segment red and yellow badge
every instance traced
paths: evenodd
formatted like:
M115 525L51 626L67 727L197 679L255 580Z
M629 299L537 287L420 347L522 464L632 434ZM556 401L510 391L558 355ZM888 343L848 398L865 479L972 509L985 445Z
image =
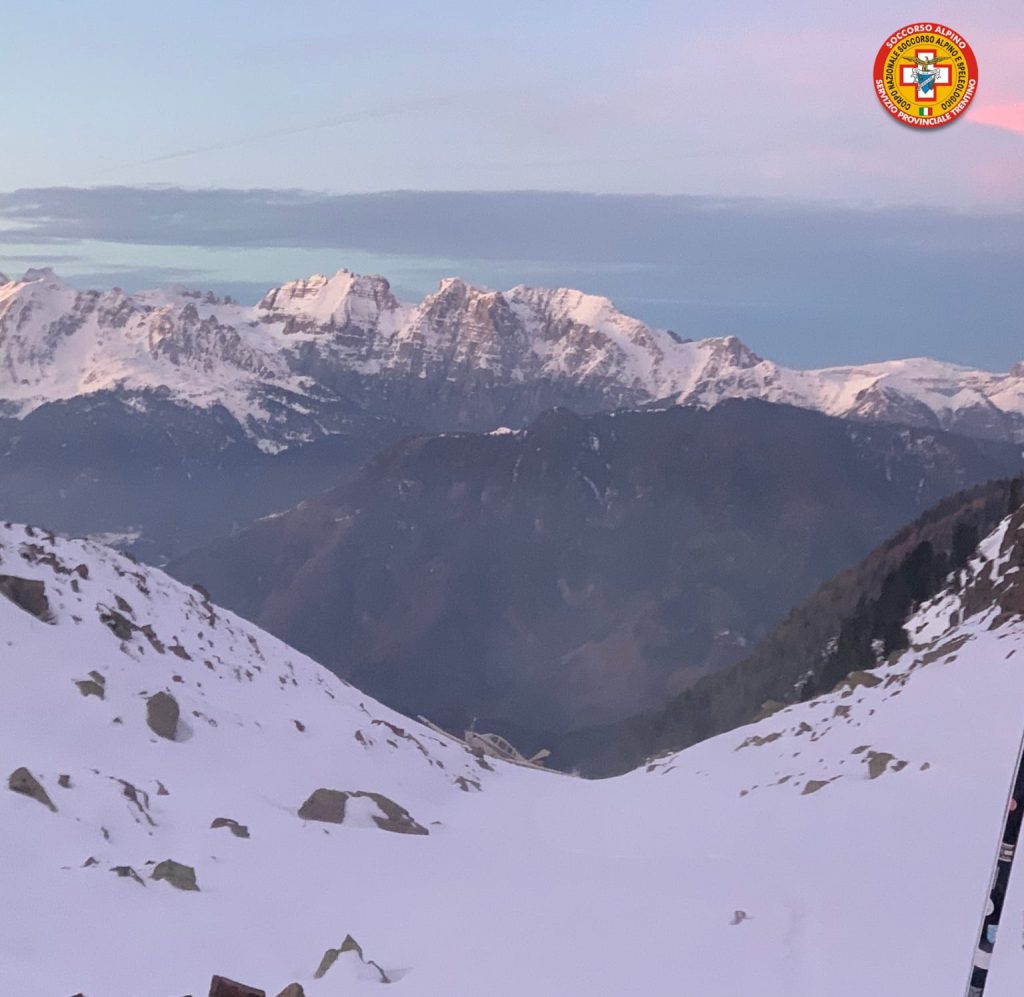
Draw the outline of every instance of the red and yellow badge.
M917 127L937 127L950 123L966 110L976 92L978 73L976 58L970 46L958 32L944 25L933 23L919 23L905 26L888 37L879 50L874 65L874 82L876 94L885 109L902 123Z

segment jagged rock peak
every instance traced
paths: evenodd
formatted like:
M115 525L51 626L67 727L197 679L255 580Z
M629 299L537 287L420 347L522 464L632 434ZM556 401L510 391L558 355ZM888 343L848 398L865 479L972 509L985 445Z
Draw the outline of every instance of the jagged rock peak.
M737 368L744 369L754 367L764 362L763 358L756 353L734 334L723 337L717 337L706 340L705 343L709 350L720 359Z
M30 268L26 270L21 279L21 283L32 283L36 282L62 285L64 282L57 275L52 267L40 267L38 268Z

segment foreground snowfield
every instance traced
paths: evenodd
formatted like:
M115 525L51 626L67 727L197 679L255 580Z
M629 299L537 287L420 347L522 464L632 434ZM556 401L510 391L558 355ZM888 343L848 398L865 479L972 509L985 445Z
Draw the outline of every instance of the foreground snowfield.
M619 779L593 782L494 763L491 771L460 747L379 705L274 639L210 604L199 594L90 542L60 540L17 526L0 528L0 574L44 581L53 623L0 598L0 993L14 997L175 997L204 994L215 972L276 992L295 980L312 996L376 991L381 974L348 952L319 981L312 978L323 954L350 934L407 997L573 997L699 994L703 997L963 997L1024 717L1024 629L1016 616L990 630L996 606L949 627L960 597L943 596L922 610L911 627L915 649L855 686L701 744ZM346 824L302 821L296 811L318 787L378 792L404 807L429 835L393 833L377 826L369 799L350 801ZM1018 869L985 997L1008 997L1024 988L1024 884ZM147 725L147 696L172 693L182 710L175 741L158 736ZM199 891L185 891L148 877L165 858L194 867ZM40 781L57 810L6 789L7 776L23 765ZM1003 527L983 544L982 555L998 574L1011 572ZM102 676L103 698L78 690L92 670ZM245 824L249 838L209 825L218 816ZM110 871L129 865L143 882Z

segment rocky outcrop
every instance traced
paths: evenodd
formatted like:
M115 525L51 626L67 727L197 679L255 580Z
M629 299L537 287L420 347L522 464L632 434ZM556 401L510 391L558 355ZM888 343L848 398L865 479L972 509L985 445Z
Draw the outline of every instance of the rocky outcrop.
M171 859L167 859L157 864L154 868L150 878L157 881L164 880L177 889L185 891L198 891L199 889L194 868L177 862Z
M75 685L83 696L93 696L97 697L101 700L105 698L105 687L106 681L104 676L100 673L94 670L89 672L89 679L75 680Z
M20 767L9 775L8 786L11 791L27 796L41 803L52 811L57 813L57 808L48 795L42 785L26 767Z
M227 827L235 837L246 838L250 837L248 827L239 823L234 819L219 817L213 820L210 825L211 829Z
M907 760L898 759L890 753L868 750L863 758L867 765L869 779L875 779L888 771L897 772L902 771L908 764Z
M265 991L224 977L214 975L211 981L208 997L266 997Z
M428 835L428 830L415 821L405 808L379 793L360 791L340 791L320 787L312 793L299 809L298 816L304 820L341 824L345 823L348 800L364 798L369 799L377 806L379 813L371 817L378 828L396 833L419 835Z
M362 948L350 934L346 936L339 948L330 948L326 950L314 975L314 979L322 979L336 962L340 956L351 951L362 964L375 970L379 977L381 983L391 983L390 979L381 967L375 962L365 958Z
M144 887L146 885L143 879L133 867L126 865L119 865L111 868L111 871L121 878L128 878L133 880Z
M175 697L166 692L162 691L149 697L146 702L147 714L147 724L158 736L170 740L174 740L180 716L180 709Z
M51 617L48 599L45 593L45 585L43 581L4 574L0 576L0 593L20 608L44 622L51 622Z
M110 609L100 612L100 619L119 640L130 640L135 632L139 628L120 612Z

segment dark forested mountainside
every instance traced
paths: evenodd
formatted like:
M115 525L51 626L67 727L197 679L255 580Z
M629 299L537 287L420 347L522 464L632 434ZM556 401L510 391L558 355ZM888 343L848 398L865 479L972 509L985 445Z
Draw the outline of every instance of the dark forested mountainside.
M1004 516L1020 507L1024 493L1024 479L1014 478L988 482L947 497L899 531L860 562L822 585L808 600L788 614L749 655L727 669L703 678L660 708L617 723L573 731L555 746L554 761L567 767L578 767L587 775L607 775L628 770L653 755L686 746L741 725L789 703L806 700L830 690L852 673L870 668L894 652L908 648L911 639L903 625L915 607L951 582L975 551L979 540L989 534Z
M403 441L367 464L351 482L172 564L176 576L205 584L218 599L395 707L457 728L477 721L532 744L583 726L610 722L660 706L699 679L743 657L791 607L803 601L823 580L859 558L943 496L970 484L1015 472L1021 465L1018 447L930 431L852 422L756 401L728 401L710 410L684 408L581 416L554 409L520 432L423 436Z

